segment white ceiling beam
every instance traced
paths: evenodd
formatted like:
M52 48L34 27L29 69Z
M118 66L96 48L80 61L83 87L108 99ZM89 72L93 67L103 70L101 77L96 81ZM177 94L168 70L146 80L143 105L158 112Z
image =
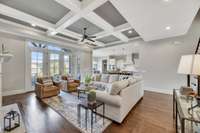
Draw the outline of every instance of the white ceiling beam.
M73 37L78 39L82 38L82 35L79 34L71 31L69 30L64 30L59 32L65 35Z
M59 27L61 25L66 21L68 20L75 15L75 13L71 11L68 13L61 19L57 22L55 27Z
M68 41L67 39L64 39L65 40L67 40L65 41L63 41L63 39L62 37L62 40L61 40L56 37L55 38L49 37L48 38L45 34L41 33L41 31L38 32L37 30L31 30L33 29L26 26L23 26L19 24L9 24L13 22L10 22L5 20L1 20L0 18L0 32L5 34L6 33L10 35L13 35L24 38L25 39L31 39L43 41L50 42L66 46L68 46L79 49L88 50L90 49L85 49L85 48L79 45L74 45L77 44L77 43L70 40L69 39L70 42L66 42L66 41Z
M84 16L84 18L98 26L105 30L106 32L115 36L121 40L125 42L128 42L129 39L123 34L122 33L117 31L118 32L116 32L114 27L99 16L95 13L94 12L90 12L88 15ZM124 28L124 26L120 26L123 28Z
M125 42L128 42L129 40L129 38L125 36L125 35L120 32L113 32L112 35L116 36L116 37Z
M121 32L127 30L132 29L131 25L129 23L125 23L125 24L120 25L114 28L114 31L117 32Z
M79 12L81 8L81 2L77 0L55 0L56 2L71 10L73 12Z
M99 27L105 30L106 31L111 31L115 28L114 27L99 16L95 13L93 12L91 12L84 16L85 20L86 19Z
M101 42L97 41L95 41L95 44L102 47L106 45L105 44Z
M38 26L48 29L47 33L47 35L49 31L56 31L55 29L55 25L43 20L38 18L25 13L20 11L7 6L2 4L0 4L0 14L4 14L3 15L11 17L25 22L32 24L32 23ZM65 30L61 32L61 33L71 37L78 38L76 37L80 37L80 35L75 33L68 30ZM64 19L65 19L70 16L66 15ZM62 19L59 21L63 21ZM68 14L70 15L72 13ZM58 22L57 24L59 24Z
M109 0L93 0L89 5L79 11L72 17L59 26L57 27L56 28L57 31L60 31L64 29L75 22L82 17L91 12L95 9L103 4L107 1Z
M0 14L4 14L3 15L11 17L25 22L32 24L32 23L37 25L38 26L43 27L48 29L52 29L52 30L54 29L54 25L50 23L38 18L25 13L20 11L7 6L6 5L0 4Z
M107 36L116 32L121 32L127 30L132 29L131 25L127 23L123 24L114 28L113 30L109 32L108 31L104 31L96 34L94 35L98 37L95 39L101 38Z

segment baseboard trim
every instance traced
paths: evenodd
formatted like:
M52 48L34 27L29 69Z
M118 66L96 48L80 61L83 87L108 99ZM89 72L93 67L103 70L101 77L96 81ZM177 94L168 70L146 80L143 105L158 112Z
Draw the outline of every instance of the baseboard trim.
M2 95L5 96L13 95L18 94L26 93L28 91L24 90L5 90L7 91L3 91Z
M145 87L144 90L149 91L160 93L167 94L173 94L173 90L165 89L160 89L149 87Z

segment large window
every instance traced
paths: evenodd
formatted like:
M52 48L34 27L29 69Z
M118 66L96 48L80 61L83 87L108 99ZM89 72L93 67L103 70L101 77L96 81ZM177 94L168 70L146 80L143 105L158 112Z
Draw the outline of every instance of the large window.
M64 55L64 74L69 74L70 72L70 56L68 55Z
M32 52L31 55L31 71L32 81L32 85L34 85L35 81L38 76L42 76L43 74L43 53L41 52Z
M52 76L56 74L59 74L59 54L53 53L51 53L50 56L50 75Z

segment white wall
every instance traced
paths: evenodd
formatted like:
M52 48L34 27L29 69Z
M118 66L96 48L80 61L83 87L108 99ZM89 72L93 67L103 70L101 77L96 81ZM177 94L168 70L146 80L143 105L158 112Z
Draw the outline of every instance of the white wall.
M0 44L4 43L6 48L7 49L14 55L14 59L13 57L9 62L3 64L2 68L3 76L2 85L3 95L19 93L24 92L25 88L25 41L20 39L12 39L8 38L0 37Z
M15 56L7 63L3 64L3 65L2 69L3 73L2 87L3 95L9 95L21 93L32 90L30 80L31 82L30 71L30 64L28 66L26 62L30 63L30 59L31 58L27 56L30 55L30 51L27 51L27 40L24 39L20 37L16 37L7 35L3 36L5 35L0 34L0 44L4 43L6 48L7 49ZM92 68L91 66L92 62L92 55L91 51L87 51L74 49L70 48L75 54L75 56L78 55L81 57L81 74L83 74L87 71L91 72ZM75 58L73 62L77 62L75 60ZM64 47L63 45L60 46ZM70 47L65 47L68 48ZM72 66L75 67L77 66ZM71 68L74 69L76 68Z
M146 42L145 42L141 39L137 39L133 41L123 45L120 45L106 48L94 50L93 52L95 56L105 55L112 54L121 54L120 52L124 48L126 52L124 53L139 52L140 54L140 60L139 62L141 70L142 69L147 71L144 74L144 81L145 89L161 92L166 93L171 93L173 88L178 88L182 85L186 85L187 81L186 80L186 76L184 75L177 74L177 69L181 55L194 53L198 40L200 36L200 21L199 17L196 17L196 18L187 34L183 36L166 39L156 41Z
M83 81L86 75L87 74L91 74L92 72L92 52L83 52L83 51L79 53L80 57L80 69L81 77L81 81Z

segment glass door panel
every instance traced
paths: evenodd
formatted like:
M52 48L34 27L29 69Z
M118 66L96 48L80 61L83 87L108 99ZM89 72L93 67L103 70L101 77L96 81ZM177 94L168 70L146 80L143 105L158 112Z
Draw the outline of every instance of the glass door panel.
M53 53L51 53L50 56L50 75L53 76L57 74L59 74L59 67L60 69L59 64L59 54Z
M32 86L34 86L36 81L36 78L39 76L43 76L43 53L41 52L35 52L35 51L31 53L31 70L32 82Z

